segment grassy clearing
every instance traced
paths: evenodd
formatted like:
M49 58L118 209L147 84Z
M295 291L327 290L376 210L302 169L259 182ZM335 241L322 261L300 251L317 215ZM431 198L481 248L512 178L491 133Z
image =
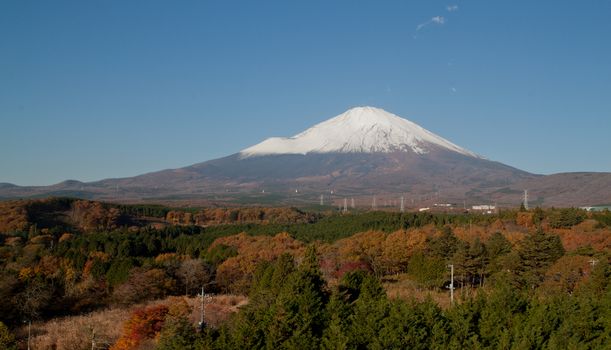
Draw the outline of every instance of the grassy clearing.
M399 299L407 301L411 301L414 300L420 302L430 299L437 303L441 308L446 309L450 307L450 290L430 290L419 287L418 283L412 280L408 274L402 273L403 274L390 275L383 278L382 284L387 293L388 297L392 299ZM459 290L455 290L455 301L458 301L460 294Z
M144 304L135 305L125 308L112 308L93 312L88 314L58 318L43 322L32 323L31 334L31 348L36 350L57 349L91 349L93 338L97 349L106 348L115 343L121 334L124 322L130 317L132 310L141 307L146 307L159 304L167 304L173 297L157 300ZM211 327L217 327L225 321L242 306L248 304L248 300L245 296L229 295L215 295L206 299L205 312L205 322ZM200 299L196 297L188 297L187 301L192 311L189 319L195 327L200 320ZM26 346L28 330L26 325L16 331L17 337L22 345Z

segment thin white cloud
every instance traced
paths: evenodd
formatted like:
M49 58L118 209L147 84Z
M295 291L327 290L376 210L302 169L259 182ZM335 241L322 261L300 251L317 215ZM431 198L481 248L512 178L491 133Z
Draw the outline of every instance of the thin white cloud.
M440 24L444 24L445 22L445 18L441 16L436 16L431 19L432 24L433 23Z
M431 24L442 25L445 23L445 18L442 16L437 16L433 17L429 20L423 23L419 24L416 28L417 31L419 31L425 27Z
M458 5L449 5L445 7L448 12L453 12L458 11L459 7Z

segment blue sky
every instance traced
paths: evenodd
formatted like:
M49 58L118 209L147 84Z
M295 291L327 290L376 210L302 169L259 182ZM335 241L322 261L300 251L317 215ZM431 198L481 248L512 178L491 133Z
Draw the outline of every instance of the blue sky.
M611 171L611 1L455 1L201 1L27 1L7 0L0 3L0 182L47 185L67 179L89 181L112 177L125 177L162 169L180 167L234 153L271 136L290 136L355 106L370 105L380 107L411 120L461 146L492 159L532 172Z

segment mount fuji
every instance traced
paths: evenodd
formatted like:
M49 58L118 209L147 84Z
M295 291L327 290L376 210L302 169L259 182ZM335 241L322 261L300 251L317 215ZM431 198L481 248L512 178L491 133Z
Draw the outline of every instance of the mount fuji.
M382 109L371 107L355 107L333 118L318 124L297 135L290 138L269 138L261 143L241 151L240 155L245 158L254 156L282 154L349 153L370 153L413 152L423 155L435 148L441 148L464 155L479 158L476 154L464 149L408 120L399 117Z
M22 187L9 184L0 184L0 198L8 198L56 195L118 201L151 201L155 202L184 201L191 203L224 205L235 204L252 204L275 205L317 203L320 195L337 202L344 198L355 198L358 203L370 205L372 196L388 200L403 196L416 206L437 203L495 203L514 206L519 205L523 189L529 189L531 204L546 206L572 206L611 203L611 173L566 173L543 176L526 172L504 164L486 159L439 136L406 119L375 107L356 107L312 127L292 137L272 137L232 155L177 169L164 170L129 178L109 179L87 183L71 180L54 185Z

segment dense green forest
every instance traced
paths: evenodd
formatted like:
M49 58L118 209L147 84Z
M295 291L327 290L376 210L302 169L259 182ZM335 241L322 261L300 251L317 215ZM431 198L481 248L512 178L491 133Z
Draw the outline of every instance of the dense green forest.
M494 287L444 310L430 300L422 302L389 299L375 277L362 271L346 273L336 288L329 288L321 276L315 254L311 250L297 267L290 256L283 256L274 263L261 266L258 270L250 295L250 303L230 325L203 335L199 345L191 347L227 349L243 348L336 349L419 349L452 348L531 349L535 348L557 349L564 348L603 349L611 345L609 317L611 297L608 287L608 268L601 264L592 271L593 277L578 292L539 299L529 296L530 285L525 283L525 288L517 288L511 279L499 278ZM171 341L162 338L160 349L188 348L195 336L190 332L174 334Z
M0 348L15 345L13 333L26 321L42 322L62 316L70 316L110 307L125 307L174 295L195 295L202 284L208 285L209 292L247 294L250 301L223 326L197 329L181 314L161 308L140 310L139 319L157 320L155 330L131 332L154 340L155 346L162 349L309 348L345 349L464 348L564 348L603 349L611 345L611 301L609 257L611 222L610 212L590 213L577 209L509 210L493 215L369 212L347 214L333 213L304 213L297 210L217 210L221 224L200 226L183 224L156 226L142 218L185 218L176 212L199 214L202 209L172 209L161 206L82 203L69 199L28 203L24 224L14 225L10 220L0 238ZM455 301L452 305L440 302L439 296L449 297L449 264L454 266ZM400 297L389 297L389 289L403 281L415 286ZM138 348L138 344L119 340L114 349ZM253 217L261 222L243 223ZM10 211L21 213L14 205ZM112 221L111 229L103 227Z

